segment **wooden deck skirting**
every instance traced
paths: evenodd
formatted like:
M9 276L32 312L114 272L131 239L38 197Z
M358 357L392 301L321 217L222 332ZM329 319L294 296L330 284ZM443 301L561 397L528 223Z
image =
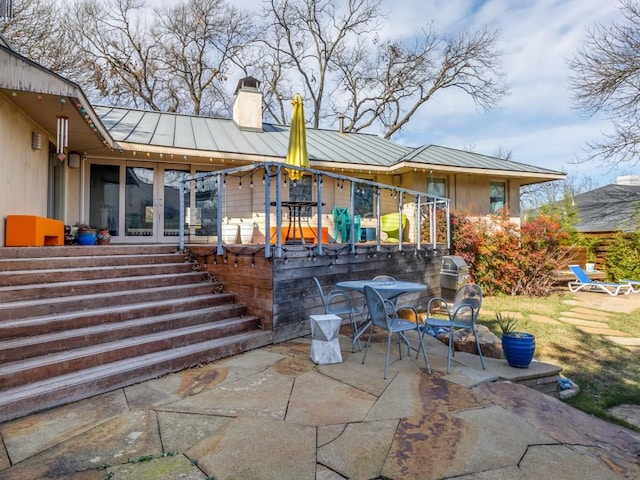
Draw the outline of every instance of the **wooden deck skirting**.
M188 245L187 249L194 258L219 281L223 282L225 292L235 294L238 301L247 305L249 314L256 315L262 319L262 328L273 331L273 342L277 343L310 334L309 315L323 313L323 307L312 277L318 277L324 289L332 289L338 281L371 278L380 274L391 275L399 279L424 283L429 286L427 291L403 297L400 303L406 302L415 305L426 306L428 299L441 293L439 276L442 264L442 255L447 255L446 250L429 249L416 252L411 244L403 245L404 252L397 251L397 245L374 255L371 250L365 253L349 254L348 248L340 249L337 243L326 247L325 255L316 257L312 255L314 245L286 245L286 258L265 258L262 245L226 245L224 255L216 255L214 245ZM354 292L351 297L356 305L364 305L363 296Z

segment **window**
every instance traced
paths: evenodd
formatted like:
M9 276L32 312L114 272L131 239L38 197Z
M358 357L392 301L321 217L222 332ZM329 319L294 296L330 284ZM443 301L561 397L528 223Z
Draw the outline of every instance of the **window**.
M430 178L427 188L427 192L429 195L433 195L441 197L446 197L446 186L444 178Z
M354 209L354 215L360 215L363 217L373 217L374 212L373 207L374 191L372 186L361 184L355 184Z
M506 205L506 184L503 182L490 182L490 213L495 214L499 213Z
M312 188L312 175L305 175L301 179L289 182L289 201L313 201ZM306 217L311 216L311 207L306 207L301 209L301 216Z

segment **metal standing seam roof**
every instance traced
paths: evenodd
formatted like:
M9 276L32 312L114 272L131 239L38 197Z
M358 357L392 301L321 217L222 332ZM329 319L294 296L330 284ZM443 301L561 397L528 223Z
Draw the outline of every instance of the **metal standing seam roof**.
M454 167L494 170L505 170L514 172L531 173L558 175L564 175L564 173L508 160L472 152L434 145L427 145L415 149L402 160L417 163L430 164Z
M95 111L116 142L123 142L183 149L194 149L211 152L285 158L288 144L289 126L263 123L263 131L241 129L233 120L151 111L144 111L118 107L96 106ZM341 133L334 130L307 128L307 145L311 161L379 167L390 167L400 162L474 169L498 170L556 176L564 173L466 151L433 145L429 145L416 148L399 145L373 134L361 133Z

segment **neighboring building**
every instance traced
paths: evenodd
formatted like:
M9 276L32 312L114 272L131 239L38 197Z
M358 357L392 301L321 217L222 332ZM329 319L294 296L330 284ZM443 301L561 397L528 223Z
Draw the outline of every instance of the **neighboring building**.
M637 231L640 224L640 184L627 183L629 178L625 177L624 184L610 184L575 196L573 200L578 216L577 230L584 233L611 233L620 231L627 232Z
M0 200L0 219L10 214L31 214L61 219L67 224L85 223L109 228L115 243L174 242L178 225L178 182L187 175L267 161L285 162L289 127L262 122L262 97L257 80L248 77L239 81L232 119L209 118L105 106L92 106L79 86L24 58L0 41L0 167L3 179ZM566 178L564 173L483 155L432 145L415 148L396 144L374 135L308 128L308 148L312 168L450 198L452 207L481 216L509 207L515 220L519 217L520 186ZM205 221L212 207L206 184L189 192L185 204L195 206L198 213L197 237L206 238L211 233ZM335 181L324 184L326 209L349 204L348 193ZM225 216L255 221L256 199L246 209L225 212ZM68 146L60 145L59 122L68 132ZM312 187L302 182L295 194L314 195ZM392 211L396 208L386 199L380 210ZM361 214L365 217L374 213L371 202ZM0 222L0 246L4 244L4 222ZM258 185L252 195L260 199Z

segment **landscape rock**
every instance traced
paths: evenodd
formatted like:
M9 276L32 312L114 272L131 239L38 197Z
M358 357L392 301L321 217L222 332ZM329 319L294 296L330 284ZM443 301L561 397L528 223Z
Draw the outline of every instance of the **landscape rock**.
M482 350L484 356L492 358L505 358L502 349L501 339L492 332L484 325L476 325L476 329ZM475 337L470 329L462 329L454 331L453 337L455 350L468 353L477 354L477 349ZM437 338L447 345L449 340L448 333L438 333Z

